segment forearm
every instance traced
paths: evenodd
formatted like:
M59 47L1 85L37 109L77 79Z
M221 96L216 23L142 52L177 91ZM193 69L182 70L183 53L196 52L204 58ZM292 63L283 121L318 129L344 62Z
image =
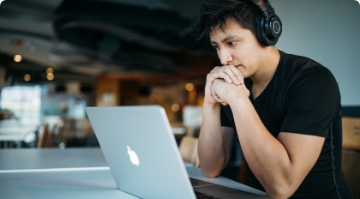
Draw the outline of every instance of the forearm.
M224 140L221 132L220 113L220 104L212 105L204 103L203 110L203 118L199 137L198 146L198 150L200 163L200 167L205 176L211 177L215 177L220 174L221 170L224 168L225 160L226 160L224 146L223 147Z
M282 189L287 190L292 189L287 186L293 186L289 177L293 169L291 160L284 146L276 138L271 135L263 124L250 101L248 98L237 98L229 103L232 109L239 139L245 157L249 166L258 180L259 180L269 194L274 195L278 195L279 192L282 192Z

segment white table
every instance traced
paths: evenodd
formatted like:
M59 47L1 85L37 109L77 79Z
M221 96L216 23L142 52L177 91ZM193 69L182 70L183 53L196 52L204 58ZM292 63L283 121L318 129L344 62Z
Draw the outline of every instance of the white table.
M71 168L102 167L106 167L108 166L102 152L100 148L95 147L93 148L79 148L55 149L50 148L44 149L6 149L0 150L0 172L6 170L18 170L41 169Z
M23 199L46 199L51 198L55 199L74 198L82 198L91 199L108 198L135 199L137 198L118 189L100 148L74 148L72 149L8 149L0 150L0 198Z
M80 198L92 199L107 198L135 199L137 198L118 189L100 148L75 148L71 149L8 149L0 150L0 198L23 199L46 199L51 198L55 199L72 198ZM264 193L240 183L235 183L231 180L223 177L208 179L203 176L198 168L194 167L186 167L187 172L191 178L202 180L245 191L256 194L264 195ZM268 197L257 196L262 199Z

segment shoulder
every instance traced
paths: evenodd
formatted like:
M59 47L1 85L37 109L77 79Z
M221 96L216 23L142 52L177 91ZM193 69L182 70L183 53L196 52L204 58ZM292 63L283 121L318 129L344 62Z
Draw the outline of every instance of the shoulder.
M312 83L317 82L326 82L331 83L337 86L336 80L334 76L330 70L321 64L307 57L303 56L295 55L282 52L282 59L279 65L279 67L283 68L283 73L284 78L286 76L289 81L289 85L295 82L312 81Z
M322 65L312 59L308 58L308 57L291 54L280 51L281 53L281 59L279 65L283 65L289 70L293 70L297 72L298 72L311 67L320 65Z

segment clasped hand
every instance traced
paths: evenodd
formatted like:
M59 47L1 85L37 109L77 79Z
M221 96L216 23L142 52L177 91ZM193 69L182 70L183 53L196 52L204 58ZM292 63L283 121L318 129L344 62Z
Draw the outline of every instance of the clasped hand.
M237 97L243 97L241 96L249 97L249 90L245 87L244 82L244 77L238 68L232 65L226 65L224 66L216 67L212 70L210 72L207 76L206 84L205 89L205 102L211 104L220 103L225 106L228 105L230 100Z

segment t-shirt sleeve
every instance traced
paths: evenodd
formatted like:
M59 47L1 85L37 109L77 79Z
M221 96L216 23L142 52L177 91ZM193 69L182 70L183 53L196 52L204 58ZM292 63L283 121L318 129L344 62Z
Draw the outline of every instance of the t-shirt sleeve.
M325 67L318 65L303 69L290 86L286 96L286 114L280 129L280 132L285 132L305 134L316 135L316 136L327 137L329 129L336 115L340 109L340 95L338 85L332 73Z

